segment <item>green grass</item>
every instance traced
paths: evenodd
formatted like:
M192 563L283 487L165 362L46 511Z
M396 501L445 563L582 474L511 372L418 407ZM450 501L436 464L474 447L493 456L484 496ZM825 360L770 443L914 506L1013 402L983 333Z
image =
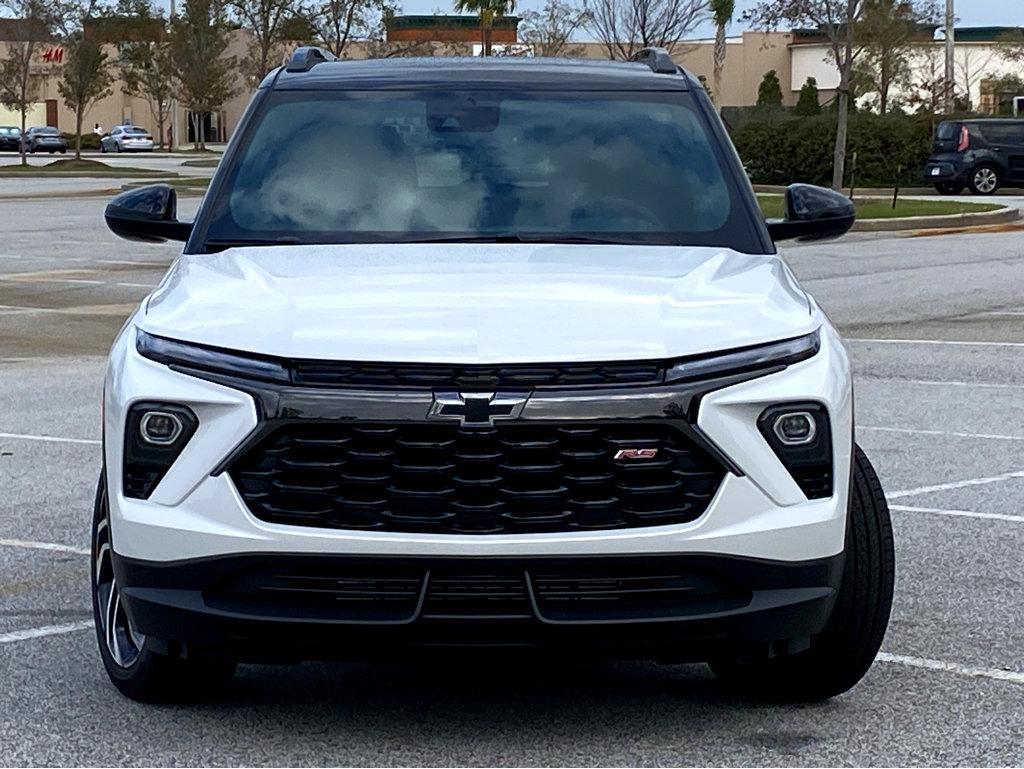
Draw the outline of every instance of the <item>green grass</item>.
M131 167L114 167L98 161L85 159L79 160L69 158L57 160L42 166L14 164L0 166L0 177L10 176L25 177L56 177L60 178L73 177L155 177L177 176L177 174L156 170Z
M985 204L951 201L953 200L899 200L894 210L891 199L869 198L871 199L857 199L855 203L858 219L879 219L947 215L967 213L978 213L997 210L1004 206L997 204ZM758 201L766 217L771 218L783 218L783 196L774 194L758 194Z
M210 177L179 177L177 178L163 179L155 180L159 183L165 183L176 189L179 195L204 194L210 182ZM133 189L155 183L152 181L140 181L138 182L130 182L122 185L122 189Z
M201 159L189 160L183 161L182 165L188 167L203 167L207 168L212 167L218 167L220 160L219 158L203 158Z

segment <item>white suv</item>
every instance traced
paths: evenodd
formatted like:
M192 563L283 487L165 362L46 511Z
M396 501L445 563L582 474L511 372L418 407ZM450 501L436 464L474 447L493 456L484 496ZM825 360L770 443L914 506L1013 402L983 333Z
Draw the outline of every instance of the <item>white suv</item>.
M735 153L699 82L655 49L628 63L503 59L342 61L307 47L260 85L192 224L177 221L174 191L159 185L123 193L106 208L109 228L129 240L186 240L183 253L125 326L113 346L104 393L104 468L96 498L93 589L100 652L112 682L129 697L154 700L223 680L239 661L392 655L397 649L480 646L707 662L729 683L766 696L810 699L831 696L852 687L870 666L887 627L895 561L888 511L876 475L854 441L850 365L836 332L776 253L773 239L839 236L853 223L853 207L841 194L800 184L788 189L786 220L765 222Z

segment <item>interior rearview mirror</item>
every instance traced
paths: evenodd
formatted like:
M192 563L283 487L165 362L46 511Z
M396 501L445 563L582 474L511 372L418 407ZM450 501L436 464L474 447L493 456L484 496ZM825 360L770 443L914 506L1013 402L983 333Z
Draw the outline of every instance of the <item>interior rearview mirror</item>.
M193 225L189 222L179 222L176 217L177 200L174 188L166 184L155 184L123 192L112 199L106 207L104 215L108 228L115 234L128 240L157 243L169 240L186 241L191 233Z
M830 189L807 184L792 184L785 191L785 219L768 219L767 228L774 242L791 239L807 241L839 237L850 230L856 219L854 204L845 195Z

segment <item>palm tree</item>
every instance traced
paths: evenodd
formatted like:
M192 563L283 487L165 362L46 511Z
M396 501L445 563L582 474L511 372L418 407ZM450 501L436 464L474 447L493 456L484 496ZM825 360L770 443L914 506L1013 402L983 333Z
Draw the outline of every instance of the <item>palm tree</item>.
M709 4L713 20L716 26L716 33L713 57L713 77L712 98L715 106L720 108L722 71L723 71L726 55L726 29L733 19L735 7L735 0L710 0Z
M503 17L507 14L513 12L516 4L515 0L455 0L454 5L456 12L471 12L478 13L480 18L482 49L482 55L491 56L491 45L493 21L496 17Z

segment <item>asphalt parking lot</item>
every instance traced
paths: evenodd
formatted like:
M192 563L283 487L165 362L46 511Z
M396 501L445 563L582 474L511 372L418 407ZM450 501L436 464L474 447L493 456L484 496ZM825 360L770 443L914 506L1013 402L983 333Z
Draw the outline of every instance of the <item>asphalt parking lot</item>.
M579 662L538 667L496 658L453 667L409 659L392 665L314 664L282 668L246 666L215 700L191 706L140 706L122 698L105 681L90 624L87 551L93 489L99 469L99 403L104 353L125 317L160 278L176 249L119 242L102 226L103 198L0 199L0 763L10 765L312 764L633 765L1020 765L1024 755L1024 429L1024 232L925 237L864 237L785 250L793 269L847 337L856 372L858 438L878 468L892 505L898 558L896 597L883 655L861 685L843 697L815 706L775 706L736 699L704 667ZM180 208L187 217L197 202L186 198Z

